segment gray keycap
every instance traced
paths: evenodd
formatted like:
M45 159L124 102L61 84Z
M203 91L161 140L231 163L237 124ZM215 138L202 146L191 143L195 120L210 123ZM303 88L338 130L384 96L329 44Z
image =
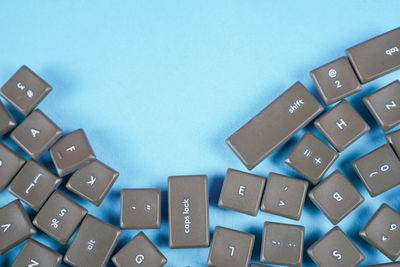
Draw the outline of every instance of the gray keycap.
M339 170L336 170L319 184L310 191L308 195L313 202L327 217L333 224L337 224L346 216L363 202L364 200L363 196L358 191Z
M59 242L64 245L68 242L70 238L77 228L87 213L86 209L82 207L59 191L55 191L50 197L37 214L32 223L38 228Z
M24 245L22 249L16 258L11 267L32 267L36 266L41 267L39 266L50 267L56 267L60 265L62 260L62 255L57 252L38 242L30 238Z
M90 163L77 170L71 177L67 183L66 188L91 202L97 206L99 206L104 199L119 175L119 173L98 160L95 160Z
M58 173L61 177L66 175L80 168L89 163L95 159L95 155L93 151L83 130L84 129L78 129L64 136L57 141L50 149L50 154Z
M8 111L1 101L0 102L0 136L1 136L8 132L16 126L16 123L14 119Z
M61 182L63 180L55 175L41 164L31 159L26 163L15 177L8 188L8 191L23 201L36 211L38 211L47 199L52 193L59 185Z
M335 162L339 155L335 150L321 140L315 136L310 132L306 132L299 142L296 145L285 159L285 163L293 168L314 184L317 184L332 164Z
M365 104L377 122L384 131L390 130L391 129L400 123L400 81L394 81L388 85L367 96L363 98Z
M356 266L362 262L365 258L363 254L338 226L335 226L324 236L312 245L307 251L307 252L314 262L320 267L331 267L336 266L351 267Z
M135 229L156 228L160 228L161 222L161 189L122 189L121 192L121 200L120 223L120 227L123 229Z
M399 257L400 253L400 214L387 205L383 203L381 206L360 232L360 236L370 243L384 254L390 259L394 261Z
M345 100L343 100L335 106L320 117L314 122L315 125L318 129L339 152L342 151L352 143L364 134L370 130L370 127L351 105Z
M35 159L37 159L47 150L60 138L62 134L62 130L43 113L38 109L30 114L23 122L16 127L10 135L11 138L30 156Z
M352 163L355 170L367 189L369 193L372 197L376 196L394 187L400 183L400 162L391 148L387 143L369 153L356 160Z
M353 67L358 77L362 83L368 82L394 70L400 67L400 27L378 36L365 42L359 44L346 50L346 52Z
M160 267L166 264L167 260L165 257L151 241L147 237L143 232L139 232L133 239L120 250L117 254L113 256L112 260L117 267L129 267L133 266L150 267Z
M228 169L225 178L219 199L218 206L221 207L230 209L254 216L257 215L265 183L265 178L248 173L232 169Z
M3 191L8 184L14 177L25 163L25 160L15 152L9 148L4 144L0 141L0 192Z
M361 87L360 83L353 70L349 63L345 57L341 57L318 68L310 72L312 78L321 97L326 105L329 105L335 102L360 91Z
M300 218L304 203L308 186L308 182L299 179L293 178L275 173L271 172L268 177L266 186L261 206L261 210L264 211L282 216L290 218L295 220L299 220Z
M252 267L272 267L268 265L265 265L253 263L249 266Z
M400 130L397 130L390 133L385 136L387 141L391 146L393 150L394 150L397 155L398 159L400 156Z
M64 257L64 262L72 266L79 267L99 267L106 266L110 256L114 249L121 235L121 230L90 215L86 215L77 233L67 251Z
M0 94L11 104L19 111L26 116L33 110L52 89L51 86L38 76L31 70L27 66L22 66L7 82L1 89Z
M321 105L300 82L297 82L271 103L263 110L227 139L226 142L246 166L250 170L253 168L274 150L286 141L323 111L323 107Z
M0 254L2 254L28 238L36 233L36 231L31 223L29 218L23 207L19 201L16 200L0 208Z
M268 222L264 222L263 239L262 244L260 261L267 263L292 266L301 266L303 254L304 234L305 230L303 226Z
M251 257L255 239L254 235L219 226L216 226L215 229L212 242L210 249L208 258L207 265L211 267L247 267L249 263Z
M169 230L169 246L172 248L195 247L209 247L209 213L208 190L208 185L207 176L203 175L193 175L191 176L170 176L168 179L168 208Z

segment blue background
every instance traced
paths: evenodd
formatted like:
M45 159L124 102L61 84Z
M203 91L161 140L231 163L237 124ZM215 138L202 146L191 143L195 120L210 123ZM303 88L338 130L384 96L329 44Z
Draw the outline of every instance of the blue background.
M100 207L96 207L69 192L67 194L89 209L90 213L119 227L119 193L122 188L161 188L163 193L162 225L160 230L143 230L169 260L166 266L204 266L210 249L168 249L167 180L168 175L207 174L209 178L210 204L210 232L218 225L256 234L256 241L251 262L259 262L263 222L267 221L306 225L305 250L333 227L326 217L307 199L301 219L297 221L262 212L255 217L216 207L226 168L246 169L223 141L292 84L299 80L317 97L316 90L309 74L311 70L344 55L344 49L399 26L400 1L151 1L52 1L4 1L0 2L0 84L4 84L21 65L26 64L53 86L53 90L38 107L67 132L83 127L86 132L97 157L120 172L120 177ZM387 258L358 236L358 232L383 202L400 211L400 188L398 187L372 199L350 165L352 161L385 143L384 134L361 101L363 97L400 77L398 71L364 85L362 91L348 99L373 129L340 154L340 157L327 174L339 168L366 198L365 202L338 224L367 257L363 264L387 262ZM295 177L301 176L283 163L283 159L303 134L303 129L251 172L265 177L272 171ZM39 233L34 238L64 254L67 248ZM0 257L0 266L9 266L22 246L21 244ZM125 230L117 250L129 241L139 231ZM6 190L0 193L0 207L15 199ZM7 138L2 140L25 156L26 154ZM313 266L312 260L304 253L304 266ZM22 116L8 106L17 120L21 122ZM322 137L311 124L307 129ZM41 161L49 161L48 152ZM32 218L35 213L27 207Z

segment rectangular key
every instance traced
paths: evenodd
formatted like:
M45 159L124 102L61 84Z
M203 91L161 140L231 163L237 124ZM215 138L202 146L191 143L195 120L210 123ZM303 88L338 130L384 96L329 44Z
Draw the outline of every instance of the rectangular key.
M297 82L271 103L263 110L226 140L226 142L246 166L250 170L252 169L274 150L286 141L323 111L323 107L321 105L300 82Z
M1 136L8 132L17 125L14 119L8 111L2 102L0 100L0 136Z
M398 158L400 158L400 130L397 130L390 133L385 136L387 141L391 146L395 152Z
M386 204L382 204L381 206L360 232L360 236L370 243L384 254L390 259L394 261L399 257L400 253L400 214L394 210Z
M212 242L210 249L208 258L207 265L211 267L247 267L249 263L252 253L255 239L254 235L219 226L216 226L215 229Z
M168 179L168 209L169 231L169 247L174 248L203 247L209 247L209 213L208 190L208 183L206 175L194 175L192 176L170 176Z
M14 177L25 163L25 159L24 159L19 155L8 147L4 143L0 142L0 192L3 191L8 184Z
M399 68L400 66L400 27L378 36L374 38L359 44L346 50L346 52L353 67L361 83L365 83Z
M101 267L106 266L111 255L120 237L122 232L121 230L90 215L87 215L83 221L77 233L67 251L64 257L64 262L72 266L83 267L89 266L94 267Z
M57 267L61 264L62 260L62 255L46 246L30 238L24 245L22 249L11 266L12 267L22 267L20 266L32 267L36 266L38 267L42 266L51 267Z

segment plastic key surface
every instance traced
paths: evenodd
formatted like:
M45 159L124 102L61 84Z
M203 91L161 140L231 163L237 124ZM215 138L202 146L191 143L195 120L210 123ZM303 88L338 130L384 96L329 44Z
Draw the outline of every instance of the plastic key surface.
M12 267L33 267L37 266L38 267L42 266L47 267L57 267L61 264L62 260L62 255L46 246L32 239L27 240L22 249L11 266Z
M5 188L9 183L15 176L25 163L25 159L22 158L22 157L12 150L6 145L4 143L0 142L0 192L4 190Z
M389 133L385 136L387 141L391 146L395 152L398 158L400 157L400 130L397 130L390 133Z
M2 102L0 100L0 136L1 136L8 132L16 126L16 123L14 119L8 111Z

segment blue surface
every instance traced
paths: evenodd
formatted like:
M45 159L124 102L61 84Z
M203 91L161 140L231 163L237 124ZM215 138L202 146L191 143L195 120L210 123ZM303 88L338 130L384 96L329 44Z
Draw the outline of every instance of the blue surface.
M162 229L144 231L168 259L168 266L204 266L210 249L169 249L166 193L168 175L207 174L209 178L210 202L210 232L219 225L255 234L256 238L252 261L259 262L263 222L267 220L306 226L305 249L333 227L326 217L307 199L300 222L262 212L255 217L216 207L225 172L228 167L245 170L244 166L223 141L297 80L301 82L316 96L316 90L309 75L309 71L343 55L346 48L399 26L400 1L295 1L104 1L4 1L0 2L0 84L4 84L21 65L26 64L52 85L54 89L38 107L67 132L83 127L98 158L120 172L120 177L101 206L97 207L67 192L65 192L87 208L91 214L115 225L119 226L119 193L122 188L161 188L163 192ZM400 77L397 71L363 86L363 90L348 99L373 129L343 152L328 174L339 168L366 198L365 202L339 224L366 256L365 264L389 262L387 258L358 236L358 232L381 204L385 202L400 212L400 186L372 199L351 166L351 161L385 143L384 135L363 104L361 98ZM301 176L283 163L283 159L306 130L302 130L255 168L252 173L265 176L272 171L296 177ZM0 257L0 266L9 266L23 245L19 245ZM39 233L34 238L64 254L66 248ZM131 239L138 231L124 231L118 249ZM0 193L0 207L14 199L6 190ZM313 266L312 260L304 253L304 266ZM25 156L7 137L2 140ZM312 125L306 128L322 138ZM12 110L19 122L23 118ZM49 161L48 152L41 161ZM35 213L27 208L32 217Z

